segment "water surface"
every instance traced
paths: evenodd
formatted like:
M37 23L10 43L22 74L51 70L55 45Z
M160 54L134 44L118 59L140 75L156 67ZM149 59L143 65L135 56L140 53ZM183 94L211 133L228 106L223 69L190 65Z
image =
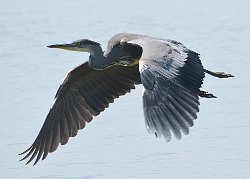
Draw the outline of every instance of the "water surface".
M49 1L23 1L11 0L1 2L0 11L0 71L1 83L0 114L1 112L0 131L1 140L0 147L0 178L12 178L39 179L48 178L65 179L140 178L211 179L219 179L223 178L232 179L246 179L250 177L250 155L249 151L250 145L249 95L250 87L249 74L250 20L249 1L205 1L192 0L184 2L176 1L117 1L113 0L107 1L76 0L72 1L61 0ZM19 162L20 156L16 156L32 143L39 131L51 105L56 91L64 76L69 70L88 59L87 54L48 49L46 45L63 42L69 42L82 38L89 38L100 42L105 47L108 39L114 34L119 32L133 32L174 39L180 41L193 50L200 53L204 66L212 70L229 72L235 75L234 79L222 80L207 76L204 82L203 89L215 94L218 99L201 99L200 112L193 128L188 136L184 136L181 141L174 140L168 143L147 133L144 123L141 102L141 90L140 86L130 94L117 100L103 113L99 116L66 145L59 147L55 153L51 154L42 162L33 167L32 165L25 166L23 162Z

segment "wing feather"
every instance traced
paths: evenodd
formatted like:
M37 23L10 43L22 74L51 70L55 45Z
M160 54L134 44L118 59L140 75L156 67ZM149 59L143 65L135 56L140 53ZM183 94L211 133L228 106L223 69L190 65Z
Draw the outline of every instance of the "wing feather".
M99 114L108 107L110 103L114 102L114 99L129 92L136 87L134 86L141 83L138 64L133 66L113 66L104 70L95 70L89 67L88 63L84 63L68 73L59 89L58 89L54 103L48 114L42 127L34 143L25 151L21 154L27 153L21 160L27 159L29 157L27 164L31 162L35 157L36 159L34 164L36 164L42 156L42 160L46 158L48 154L56 150L60 143L63 145L67 143L70 137L76 136L79 130L85 127L87 123L91 122L93 117Z
M156 134L157 137L163 135L167 142L171 140L171 134L172 132L177 139L181 139L181 131L184 135L189 133L189 127L193 126L193 120L197 118L197 114L199 110L199 98L198 96L199 90L203 82L204 74L204 70L199 58L199 54L188 49L183 45L174 41L147 37L144 37L132 40L122 39L129 45L138 45L144 50L139 61L141 80L145 89L143 95L143 103L144 115L148 131Z

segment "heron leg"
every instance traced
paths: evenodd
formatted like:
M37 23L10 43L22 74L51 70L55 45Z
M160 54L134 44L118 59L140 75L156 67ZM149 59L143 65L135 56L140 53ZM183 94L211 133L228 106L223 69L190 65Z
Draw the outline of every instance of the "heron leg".
M227 74L223 72L214 72L204 69L204 72L213 76L220 78L224 78L235 77L231 74Z
M209 93L205 91L199 90L198 96L199 94L200 97L207 98L218 98L215 96L211 93Z

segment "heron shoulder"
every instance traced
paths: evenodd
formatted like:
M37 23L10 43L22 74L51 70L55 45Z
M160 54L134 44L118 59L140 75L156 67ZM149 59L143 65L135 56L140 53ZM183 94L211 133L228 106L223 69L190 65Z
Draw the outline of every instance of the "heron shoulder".
M187 55L184 49L186 49L185 46L179 45L179 43L173 43L172 41L163 39L148 37L150 36L144 36L131 40L129 39L131 38L123 38L121 41L121 43L125 45L127 44L140 46L141 47L143 52L142 55L141 59L159 59L168 57L169 58L174 58L179 55L182 56L186 57Z
M129 38L130 40L141 37L142 35L134 33L129 33L124 32L116 34L115 35L111 37L111 38L108 42L108 44L106 49L105 54L109 53L112 49L112 48L118 44L120 44L121 40L125 38Z

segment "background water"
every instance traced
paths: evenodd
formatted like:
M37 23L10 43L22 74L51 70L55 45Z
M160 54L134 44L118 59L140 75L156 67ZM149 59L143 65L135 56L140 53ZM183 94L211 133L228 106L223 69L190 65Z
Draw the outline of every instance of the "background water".
M38 179L47 178L66 179L113 178L132 178L207 179L245 179L250 178L250 141L249 95L250 85L249 77L250 27L250 1L246 0L228 1L224 0L202 1L198 0L180 1L155 0L151 1L140 1L128 0L124 1L112 0L108 1L80 0L69 1L63 0L24 1L11 0L0 2L0 88L1 92L0 103L0 112L1 116L0 125L0 178L34 178ZM190 48L200 53L204 66L212 70L229 72L235 75L234 79L220 80L207 75L203 89L215 94L218 99L201 99L200 112L193 128L188 136L184 136L181 141L174 140L168 143L147 133L142 115L141 86L125 97L120 98L83 130L65 146L61 146L43 162L39 162L36 166L29 165L25 167L24 162L19 162L20 156L16 155L29 146L36 137L46 116L56 91L66 73L72 68L88 59L88 54L49 49L45 45L63 42L69 42L82 38L89 38L100 42L105 47L108 40L112 35L119 32L133 32L174 39L180 41Z

